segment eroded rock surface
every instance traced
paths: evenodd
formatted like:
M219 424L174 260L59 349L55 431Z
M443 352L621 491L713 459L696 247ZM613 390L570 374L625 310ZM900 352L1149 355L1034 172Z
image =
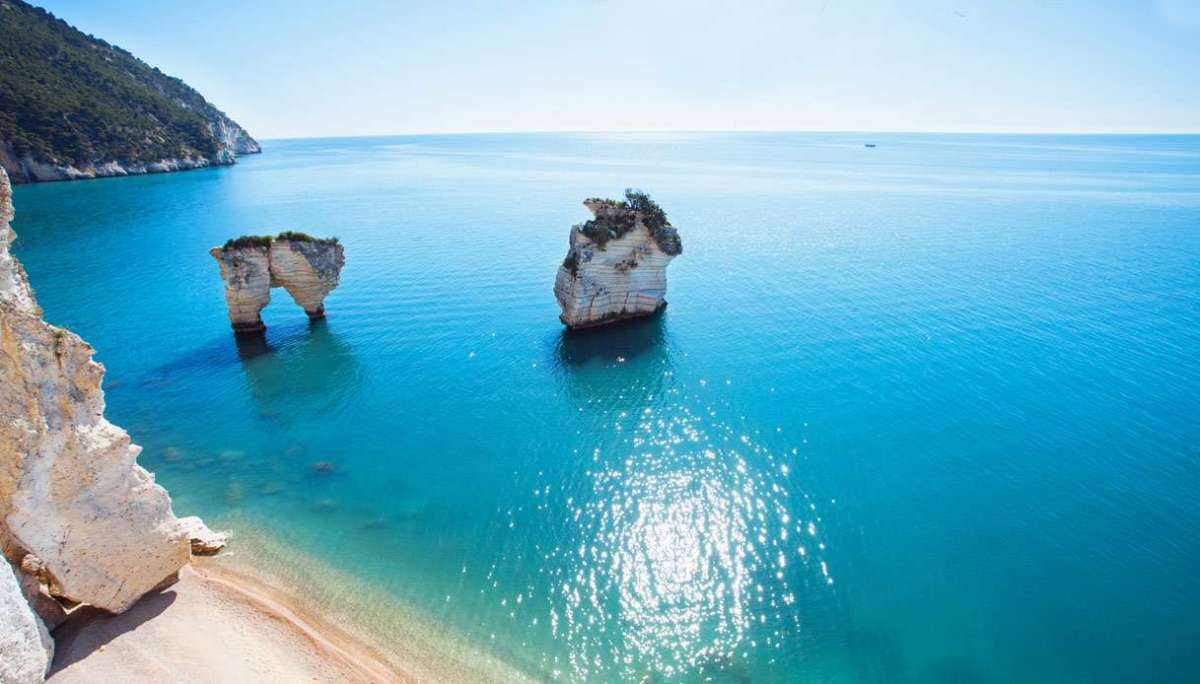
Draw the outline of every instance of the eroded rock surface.
M227 534L213 531L197 516L189 516L180 519L181 524L187 532L193 554L207 556L216 554L225 548L227 541Z
M286 289L297 304L303 308L310 318L321 318L324 314L323 300L338 284L341 270L344 264L344 251L341 244L299 240L277 239L271 245L271 271L273 283Z
M13 569L4 558L0 557L0 684L32 684L42 682L53 659L54 644L46 627L26 602Z
M242 238L212 249L210 253L219 263L231 325L238 332L255 332L265 330L260 313L269 302L271 287L283 287L312 320L325 315L323 302L328 294L338 285L344 261L344 248L335 240L316 239L306 236L288 237L295 234L284 233L274 238Z
M231 324L234 330L240 332L252 332L266 330L259 313L269 303L271 282L269 246L255 246L214 248L209 253L218 261L222 279L225 283L224 292Z
M0 542L14 566L32 554L53 595L119 613L190 560L190 540L173 513L168 494L136 460L140 450L126 432L104 419L103 366L93 360L93 348L70 331L45 323L21 265L8 252L15 235L8 224L13 214L8 176L0 171L0 389Z
M53 630L67 618L67 609L56 599L49 595L49 584L53 580L41 560L32 554L25 553L18 565L14 565L14 571L23 594L30 607L41 619L48 629ZM23 552L13 548L14 553L5 553L6 557L14 558Z
M666 266L683 250L678 235L661 214L661 220L648 225L646 212L634 209L627 203L608 200L588 200L583 203L593 214L594 220L572 227L568 253L558 271L555 284L555 295L561 309L560 320L570 328L584 328L655 313L664 307L667 286Z

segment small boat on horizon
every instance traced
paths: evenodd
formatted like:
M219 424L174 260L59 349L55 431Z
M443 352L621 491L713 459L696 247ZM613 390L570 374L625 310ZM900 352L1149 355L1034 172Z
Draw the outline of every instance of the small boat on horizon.
M867 148L875 148L877 144L873 143L866 143L864 146Z

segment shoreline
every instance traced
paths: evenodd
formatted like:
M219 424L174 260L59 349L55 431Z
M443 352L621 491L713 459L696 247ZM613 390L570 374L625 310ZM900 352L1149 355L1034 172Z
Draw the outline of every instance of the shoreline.
M217 563L227 576L260 588L318 624L382 660L391 669L419 682L455 682L478 681L518 683L541 681L534 663L521 663L519 657L502 657L437 615L428 612L374 582L347 569L331 563L320 554L296 544L258 522L239 516L223 518L213 517L220 529L232 530L230 545L220 555L206 560L207 567Z
M383 654L363 640L355 637L331 622L305 609L302 602L280 590L229 568L220 568L215 560L205 559L198 563L194 560L194 571L206 580L240 597L270 617L284 622L298 634L311 642L322 654L345 665L349 670L365 676L369 680L406 681L411 678L402 671L396 669Z
M213 559L197 559L180 571L179 581L146 595L126 613L113 615L85 608L83 614L73 615L53 632L58 647L48 681L62 683L100 681L160 681L164 677L174 680L199 681L246 680L260 675L280 680L375 682L383 681L418 682L418 676L399 667L365 642L307 610L298 600L253 578L220 566Z
M239 157L262 154L262 147L255 141L255 147L241 151L231 148L221 151L211 159L203 156L165 158L151 161L123 162L113 159L101 162L94 161L78 166L72 164L62 165L49 161L38 161L29 156L17 156L11 148L0 141L0 165L9 175L10 182L13 186L150 175L235 166Z
M486 650L438 619L316 557L294 548L256 525L227 520L222 529L239 530L221 555L195 558L180 571L179 581L146 594L127 612L114 616L85 606L52 632L58 649L47 681L65 684L110 680L135 682L176 681L244 681L248 679L333 682L453 682L476 681L525 683L542 680Z

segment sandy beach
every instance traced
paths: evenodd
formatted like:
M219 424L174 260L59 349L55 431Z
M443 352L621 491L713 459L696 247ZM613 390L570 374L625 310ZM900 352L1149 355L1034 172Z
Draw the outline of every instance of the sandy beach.
M418 680L339 629L303 612L294 602L267 586L203 560L181 570L179 582L144 596L131 610L116 616L84 608L55 631L57 650L49 681L59 683L110 681L244 682L249 681L363 682L401 682Z

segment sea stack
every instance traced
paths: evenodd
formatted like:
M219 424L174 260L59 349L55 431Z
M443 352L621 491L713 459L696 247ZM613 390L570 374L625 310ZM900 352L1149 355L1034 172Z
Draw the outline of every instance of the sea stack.
M104 419L103 366L93 360L93 348L72 332L45 322L22 266L8 251L15 234L8 225L13 215L8 175L0 168L0 552L0 681L26 681L47 663L53 649L44 630L62 620L65 608L82 602L110 612L122 612L150 590L172 577L191 559L191 532L212 536L198 519L189 531L174 515L168 494L136 460L140 450L125 431Z
M235 332L242 333L260 332L265 330L260 311L269 303L271 287L284 287L312 320L324 317L324 299L338 284L344 261L344 249L336 238L315 238L299 232L285 232L275 236L245 236L230 240L224 246L211 248L210 253L219 264L230 321Z
M583 202L594 218L571 228L568 253L558 271L555 284L555 295L561 309L560 320L570 329L586 328L656 313L666 306L666 267L682 250L680 237L663 210L644 193L627 189L624 201L594 198Z

